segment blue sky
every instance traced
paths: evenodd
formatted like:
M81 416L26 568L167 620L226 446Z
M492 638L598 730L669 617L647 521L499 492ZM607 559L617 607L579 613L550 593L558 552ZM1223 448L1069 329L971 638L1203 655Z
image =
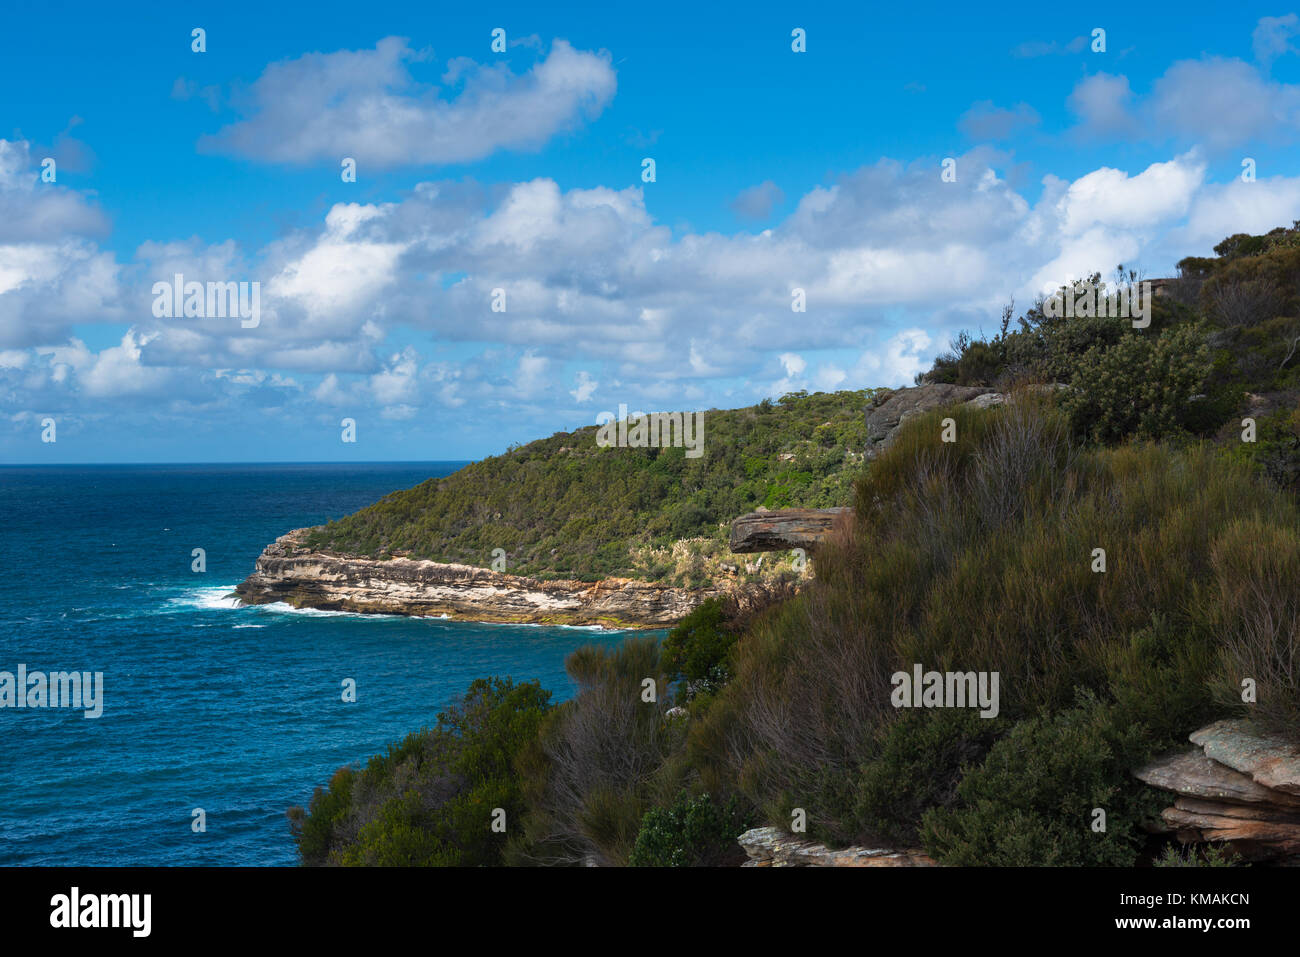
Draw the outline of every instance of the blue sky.
M1123 262L1156 277L1232 232L1264 230L1300 218L1300 16L1281 6L1003 6L999 11L841 4L480 5L456 11L421 5L220 3L177 11L172 5L28 7L7 11L0 60L0 462L466 459L594 421L601 410L733 407L787 391L908 384L959 328L992 330L1008 298L1022 307L1045 287ZM155 316L153 284L179 272L193 282L259 282L261 315L255 328L228 318ZM342 158L357 160L357 182L341 180ZM343 418L356 420L356 443L341 442ZM943 159L956 160L957 182L941 182ZM792 29L806 30L806 53L791 50ZM793 289L805 290L807 312L791 312ZM193 28L206 30L206 51L191 50ZM491 50L493 29L505 29L506 52ZM55 182L41 181L43 159L55 160ZM491 311L494 289L505 291L505 312ZM643 159L655 160L655 181L642 181ZM1243 159L1255 160L1255 180L1242 181ZM50 418L58 441L40 441Z

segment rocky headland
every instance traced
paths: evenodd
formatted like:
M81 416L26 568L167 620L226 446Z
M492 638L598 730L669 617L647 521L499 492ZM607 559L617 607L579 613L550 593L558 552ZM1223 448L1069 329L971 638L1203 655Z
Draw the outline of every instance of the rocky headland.
M595 582L564 579L536 579L469 565L396 557L375 558L311 550L305 543L310 528L292 530L267 546L257 560L254 571L234 592L245 605L284 602L295 607L410 616L445 616L471 621L640 628L669 628L708 598L728 594L742 606L765 599L780 583L720 576L704 587L689 588L628 577L608 577ZM852 521L852 507L761 509L733 520L728 548L735 555L804 549L810 558L839 521ZM964 402L984 408L1004 402L1006 397L992 389L941 384L929 384L879 393L865 413L868 439L865 457L872 458L885 448L907 418L939 406ZM740 564L722 566L738 572Z
M596 625L615 628L659 628L671 626L708 598L726 592L734 595L742 605L765 594L769 586L762 583L728 582L696 590L625 578L608 578L595 582L533 579L466 565L400 558L381 560L316 552L303 544L310 527L284 534L262 551L251 574L234 592L245 605L284 602L293 606L363 613L440 616L473 621L562 625Z

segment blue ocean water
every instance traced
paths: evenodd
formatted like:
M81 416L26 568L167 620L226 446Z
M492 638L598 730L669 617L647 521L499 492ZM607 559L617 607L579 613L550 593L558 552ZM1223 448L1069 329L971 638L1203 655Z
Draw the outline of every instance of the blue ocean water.
M0 467L0 671L103 671L103 715L92 720L71 709L0 709L0 865L286 865L297 861L284 810L307 799L342 764L359 761L426 724L475 678L493 675L539 680L559 701L573 693L562 663L567 652L585 643L618 644L621 633L591 629L493 625L288 609L279 605L238 608L225 596L250 572L261 547L289 529L341 516L394 491L455 470L461 463L329 465ZM207 573L191 571L193 548L206 549ZM357 703L342 702L341 681L356 679ZM206 811L206 834L192 831L193 809Z

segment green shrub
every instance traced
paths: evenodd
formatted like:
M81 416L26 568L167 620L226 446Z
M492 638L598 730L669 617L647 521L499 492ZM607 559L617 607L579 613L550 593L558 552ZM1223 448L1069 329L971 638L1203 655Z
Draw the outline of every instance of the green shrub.
M305 865L466 866L501 864L507 836L491 829L496 809L504 811L507 831L524 813L514 762L521 749L535 741L551 695L535 681L517 684L509 679L489 678L474 681L463 697L439 714L435 728L414 733L371 759L362 771L344 767L334 774L328 790L317 789L307 809L295 808L288 812L302 861Z
M1171 844L1165 850L1162 855L1153 862L1155 867L1229 867L1240 866L1241 862L1227 846L1222 844L1209 844L1199 847L1194 845L1176 846Z
M1113 710L1087 695L1080 706L1055 716L1023 720L993 747L983 765L967 774L957 789L961 805L954 808L932 808L923 815L921 828L924 846L941 864L973 866L1036 866L1043 865L1130 866L1135 862L1145 837L1144 824L1152 824L1163 803L1156 792L1130 777L1128 770L1147 755L1146 730L1140 726L1117 721ZM1095 830L1095 808L1104 812L1104 831Z
M1182 326L1152 335L1135 332L1123 336L1109 348L1092 347L1079 358L1062 403L1076 431L1100 442L1114 442L1133 436L1154 440L1179 434L1186 425L1192 396L1200 393L1212 366L1203 332L1194 326Z
M956 799L957 787L968 767L980 763L999 734L1006 732L1004 720L986 719L971 711L942 709L903 712L901 717L886 727L880 753L863 765L855 796L856 830L887 843L912 845L918 842L918 827L923 813L930 808L951 806Z
M736 840L739 836L752 825L752 816L735 795L720 807L707 793L693 797L683 790L672 805L666 808L652 808L644 817L628 862L630 866L648 866L652 867L711 866L741 863L746 857Z
M630 638L614 650L589 645L570 654L565 668L578 687L577 695L555 709L533 745L520 757L522 783L529 807L522 834L512 841L508 858L514 863L625 865L649 808L666 802L664 778L669 758L680 746L683 735L682 722L665 716L667 683L661 668L658 639L648 637ZM645 701L645 680L654 682L655 701Z
M1248 668L1280 724L1300 727L1285 703L1300 700L1294 685L1294 586L1293 556L1300 555L1300 514L1293 501L1211 447L1128 443L1114 448L1080 448L1050 399L1030 394L984 412L959 405L911 417L859 483L855 523L818 548L815 578L794 598L756 622L733 648L734 675L691 728L686 750L706 789L739 791L771 825L787 825L792 807L806 809L810 836L838 845L907 838L922 811L947 805L966 741L946 751L939 718L906 718L890 704L891 675L921 662L927 670L1000 673L1001 720L1010 725L1073 709L1078 686L1092 690L1120 726L1144 727L1146 748L1178 742L1201 723L1240 710L1240 672ZM1116 763L1091 768L1120 793L1128 783L1127 772ZM937 773L928 781L921 760L909 761L909 750L930 754ZM955 419L956 442L942 442L942 419ZM1054 810L1026 808L1015 813L1046 822ZM1237 705L1214 695L1225 682L1236 687ZM1106 550L1106 571L1093 572L1094 549ZM900 781L897 795L887 793L893 776Z
M670 630L662 646L662 665L669 680L676 681L684 680L692 693L702 685L717 687L725 683L729 675L727 664L729 653L738 636L726 627L727 616L721 599L712 598L705 601Z

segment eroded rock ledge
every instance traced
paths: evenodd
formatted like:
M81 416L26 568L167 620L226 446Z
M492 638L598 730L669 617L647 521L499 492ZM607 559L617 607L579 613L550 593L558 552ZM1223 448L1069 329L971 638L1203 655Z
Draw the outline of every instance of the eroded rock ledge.
M747 831L737 839L750 859L741 866L752 867L825 866L836 867L877 867L936 866L935 861L918 849L899 850L882 848L850 847L834 851L818 843L801 839L779 828L763 827Z
M1161 813L1166 828L1184 842L1225 841L1247 860L1300 863L1300 747L1260 732L1243 720L1227 720L1217 722L1192 734L1189 739L1200 748L1161 757L1134 772L1139 779L1177 795L1173 805Z
M796 508L775 510L762 510L746 514L734 520L731 527L729 547L733 553L747 553L790 550L796 548L815 549L831 530L837 517L844 512L852 512L851 506L819 509Z
M471 566L401 558L382 560L313 552L302 544L309 528L293 530L266 547L257 560L254 573L236 588L235 595L246 604L285 602L296 607L357 612L449 617L483 622L585 625L626 628L659 628L671 626L708 598L727 590L744 602L763 596L768 586L741 582L730 588L687 589L623 578L608 578L594 583L569 580L539 580Z

